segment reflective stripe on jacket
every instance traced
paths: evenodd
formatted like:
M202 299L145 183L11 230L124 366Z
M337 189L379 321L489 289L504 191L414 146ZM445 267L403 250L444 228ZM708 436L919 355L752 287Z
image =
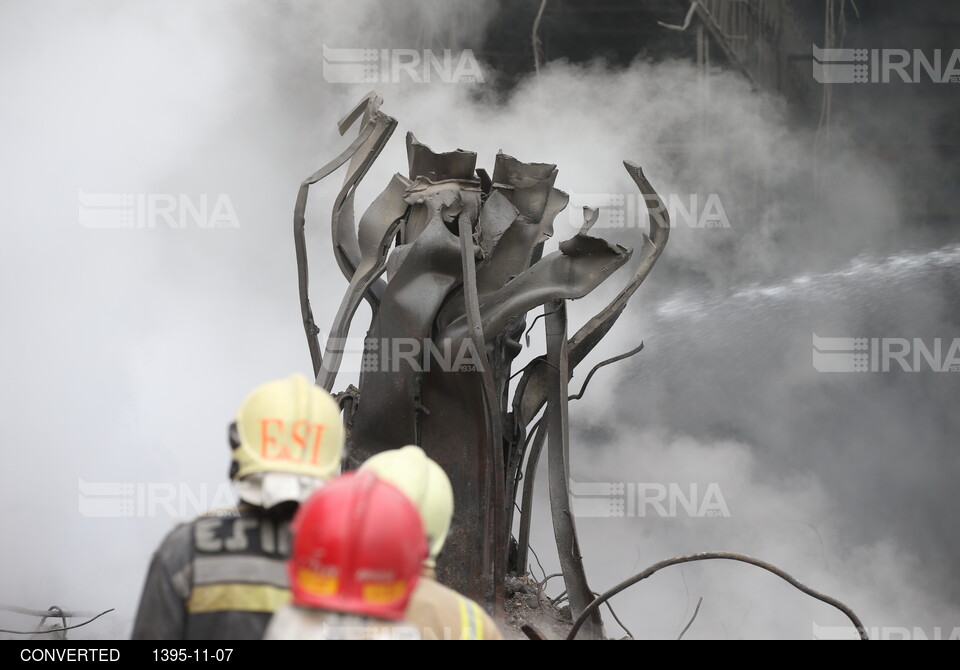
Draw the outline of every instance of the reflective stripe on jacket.
M407 621L420 629L423 640L502 640L502 635L493 620L482 607L472 600L441 584L435 580L432 571L427 571L422 576L414 591L406 613Z
M270 511L242 504L233 515L225 516L208 515L177 527L165 538L154 555L148 572L132 634L133 639L261 639L273 612L291 600L285 563L291 548L290 521L295 510L294 505L285 505Z

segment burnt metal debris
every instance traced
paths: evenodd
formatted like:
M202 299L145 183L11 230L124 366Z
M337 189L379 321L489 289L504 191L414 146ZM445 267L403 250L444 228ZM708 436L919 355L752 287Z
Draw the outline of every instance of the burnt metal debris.
M572 616L578 619L594 599L583 569L569 497L568 382L576 368L612 328L666 246L670 228L665 206L636 163L623 163L649 208L650 234L642 234L639 263L617 297L570 337L565 301L585 297L631 260L633 251L590 234L599 212L585 207L583 228L554 252L544 255L544 243L554 235L554 218L568 205L568 195L554 186L558 171L552 163L525 163L499 152L491 174L476 166L477 153L460 149L439 154L407 133L408 175L396 174L356 223L354 212L355 190L396 129L397 121L380 110L382 99L372 91L338 123L341 136L359 122L358 136L345 151L302 183L295 206L294 227L302 315L317 384L332 392L344 354L344 342L361 301L366 300L373 314L362 355L377 364L363 368L358 386L339 394L348 431L346 466L354 467L377 452L417 443L446 470L455 488L454 524L436 570L442 581L491 607L502 608L506 576L526 573L533 481L542 448L547 443L551 516ZM333 254L348 284L323 348L309 298L305 216L309 186L347 164L342 187L334 201L331 225ZM546 353L522 368L514 393L509 393L513 362L522 350L529 311L543 306ZM583 620L580 637L601 637L603 628L596 609ZM522 500L519 537L511 538L517 495ZM414 355L395 343L424 343Z
M109 613L114 612L114 607L99 613L78 611L67 611L56 605L50 607L46 610L39 610L11 605L0 604L0 610L33 617L39 617L40 621L35 630L24 631L4 629L0 629L0 633L16 635L30 635L34 639L48 639L63 640L67 639L66 631L82 627ZM68 618L91 617L79 624L68 625ZM60 620L60 625L46 623L48 619Z

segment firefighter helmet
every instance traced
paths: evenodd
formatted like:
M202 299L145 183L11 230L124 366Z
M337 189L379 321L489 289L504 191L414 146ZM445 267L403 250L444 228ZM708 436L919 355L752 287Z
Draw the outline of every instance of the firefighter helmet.
M450 527L454 506L452 486L448 477L440 465L428 457L419 446L409 445L399 449L384 451L373 456L361 466L360 471L370 470L395 485L409 497L421 514L430 550L429 562L432 567L445 542Z
M415 507L399 489L370 472L345 474L333 480L312 495L300 506L293 522L294 543L288 568L293 604L301 606L390 620L402 619L428 551L421 519Z
M229 430L232 450L231 478L236 480L239 495L248 502L268 507L283 500L302 500L320 483L337 474L343 452L344 434L338 405L329 393L313 384L301 375L295 374L285 379L268 382L258 387L244 399Z

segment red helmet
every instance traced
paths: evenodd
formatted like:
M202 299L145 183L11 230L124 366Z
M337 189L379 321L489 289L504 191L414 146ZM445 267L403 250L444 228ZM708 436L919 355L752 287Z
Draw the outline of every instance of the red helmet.
M293 523L294 540L292 556L288 564L293 603L297 605L392 620L401 620L428 553L425 533L418 510L399 489L368 472L345 474L331 481L312 495L300 506Z

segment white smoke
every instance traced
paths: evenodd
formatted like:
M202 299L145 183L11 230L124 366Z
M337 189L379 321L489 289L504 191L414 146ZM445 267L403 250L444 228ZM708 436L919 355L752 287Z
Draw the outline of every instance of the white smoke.
M0 559L0 603L114 612L72 636L127 636L150 554L175 520L161 510L149 518L88 518L79 513L77 481L151 483L211 491L227 480L226 426L243 396L258 383L310 368L297 303L292 237L292 207L300 181L350 143L336 134L335 123L370 87L329 84L322 78L322 46L365 48L477 48L497 6L442 2L395 3L185 2L11 2L0 7L4 199L0 199L3 334L0 435L8 465L0 470L6 550ZM749 340L763 362L787 355L791 377L752 364L737 340L748 327L730 313L716 323L673 324L653 307L681 295L722 293L803 273L830 272L863 252L886 253L912 239L888 177L844 148L816 174L825 189L812 188L812 131L796 130L780 100L751 90L734 75L715 76L707 92L691 64L637 62L622 69L558 62L501 100L488 85L384 84L377 88L400 128L358 191L358 211L406 164L402 135L409 129L433 149L472 148L489 170L498 149L524 160L558 164L558 188L579 193L635 193L620 161L637 160L661 195L718 194L732 225L729 229L676 228L663 258L617 328L583 368L648 339L641 357L599 373L585 399L572 407L574 471L589 482L636 472L636 481L720 482L731 518L580 522L592 587L599 590L668 554L720 548L750 553L779 564L810 585L844 599L871 625L955 625L956 601L928 584L902 514L885 527L862 502L822 473L832 463L849 476L855 466L827 438L805 458L772 443L779 432L803 435L804 404L753 407L739 392L762 387L772 399L797 387L820 388L826 383L794 369L810 365L798 343L822 322L813 311L779 335ZM694 566L657 577L615 601L638 637L674 637L700 594L705 604L688 636L809 637L812 624L837 625L837 615L744 565ZM91 230L77 224L77 195L87 193L227 194L240 228ZM346 284L329 255L328 217L337 176L312 190L308 215L314 309L321 327L331 318ZM943 307L938 288L893 322L907 328L938 328L926 315ZM618 290L625 269L590 299L571 305L573 328ZM861 470L849 486L871 492L891 481L892 461ZM942 451L950 420L931 410L921 431L932 451ZM549 516L541 505L534 546L551 572ZM943 480L944 473L910 458L912 488ZM882 392L885 408L913 392L902 384ZM639 247L638 230L597 232ZM924 538L930 552L956 556L956 545ZM944 488L937 484L921 513L929 515ZM27 619L1 616L0 627L23 628ZM893 310L919 297L906 292L890 300ZM834 314L829 325L852 328L852 317ZM353 335L362 335L367 315L360 311ZM861 524L877 532L850 532Z

